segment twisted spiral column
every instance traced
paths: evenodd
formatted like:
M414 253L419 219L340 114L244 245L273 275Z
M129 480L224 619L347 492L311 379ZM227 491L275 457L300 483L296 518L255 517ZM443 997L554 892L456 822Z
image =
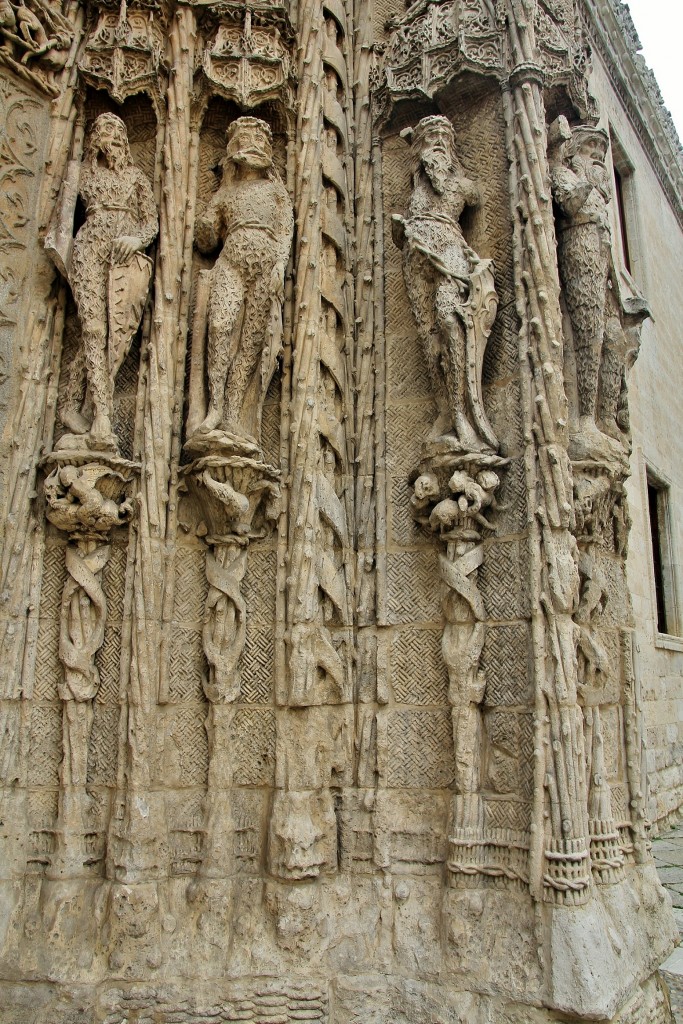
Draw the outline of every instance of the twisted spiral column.
M568 405L564 389L562 333L554 224L546 150L545 114L534 31L535 0L507 0L504 6L512 68L509 87L503 93L510 171L517 312L520 320L520 357L526 425L526 473L530 512L529 521L533 602L532 623L536 685L535 803L530 854L530 884L535 897L572 905L586 901L590 884L587 797L582 713L578 701L573 615L578 598L578 552L571 532L572 498L571 468L568 455ZM550 812L546 829L546 801Z

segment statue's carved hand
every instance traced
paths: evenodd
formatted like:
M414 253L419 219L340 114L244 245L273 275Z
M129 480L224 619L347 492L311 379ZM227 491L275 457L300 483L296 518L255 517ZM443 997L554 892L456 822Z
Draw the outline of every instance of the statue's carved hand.
M270 286L270 291L273 298L280 302L284 302L284 279L285 269L284 265L280 263L276 263L271 271Z
M580 181L572 190L568 195L564 204L567 213L571 216L578 214L585 204L588 198L594 190L594 186L591 182Z
M122 264L126 264L136 252L142 251L144 247L142 240L134 236L120 236L112 242L111 259L112 263Z

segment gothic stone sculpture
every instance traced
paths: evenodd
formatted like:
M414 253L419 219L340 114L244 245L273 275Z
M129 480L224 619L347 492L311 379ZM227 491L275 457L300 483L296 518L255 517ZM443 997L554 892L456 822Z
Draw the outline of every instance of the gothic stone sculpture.
M241 116L229 127L224 181L196 223L196 248L208 254L223 246L212 270L199 272L193 333L187 450L194 458L184 473L202 515L202 535L207 545L206 568L208 590L204 613L203 644L209 670L203 686L211 707L208 725L211 752L206 810L206 838L200 876L221 876L229 863L232 842L226 835L232 821L231 798L226 784L233 772L231 744L221 741L228 734L241 688L240 665L246 638L247 606L241 588L247 567L249 541L264 537L276 524L280 511L279 471L265 462L260 445L262 407L281 344L284 275L293 236L293 215L289 195L273 166L271 129L262 119ZM208 410L203 398L208 384Z
M606 130L586 125L570 128L565 118L560 116L549 130L549 155L552 191L558 214L557 227L559 270L572 329L577 385L578 421L573 430L573 456L618 457L628 446L628 421L624 396L626 374L635 359L638 344L628 337L648 314L646 304L640 296L622 302L613 259L608 207L611 199L611 181L605 162L609 141Z
M416 521L439 541L439 575L443 585L444 626L441 648L449 679L448 699L451 706L456 772L450 843L449 867L453 875L476 873L495 850L489 847L483 833L483 809L480 796L480 767L483 704L487 680L481 664L486 632L486 614L478 583L479 571L484 559L484 539L495 532L495 526L486 516L501 509L496 497L501 478L499 474L509 461L493 454L472 453L468 455L451 454L424 460L413 480L411 511ZM478 866L473 861L473 839L479 858Z
M210 276L207 310L208 334L206 369L209 402L207 414L190 440L195 449L205 435L224 434L258 444L263 402L280 347L284 276L293 236L293 218L290 197L273 166L271 129L262 119L241 116L228 129L226 178L196 223L195 243L202 252L212 253L222 241L222 249ZM202 327L193 336L193 346L203 346Z
M478 204L478 192L474 182L467 178L455 152L455 132L445 116L424 117L414 129L408 129L401 134L411 140L414 163L413 188L406 218L394 215L394 240L403 248L405 282L434 389L438 415L429 440L446 442L449 449L461 452L494 452L498 443L484 411L481 393L481 372L484 350L498 306L490 260L482 261L465 241L459 222L465 207Z
M66 65L73 34L72 26L59 10L40 0L19 0L15 3L10 0L0 0L0 63L5 63L16 73L54 96L58 94L58 88L54 78Z
M81 170L78 191L85 205L86 217L73 242L72 251L65 264L76 303L82 331L82 346L78 357L71 364L65 405L61 412L62 423L73 433L61 439L61 447L87 447L94 450L118 452L118 444L112 428L114 382L140 322L150 283L152 262L143 252L157 236L158 218L150 184L132 160L125 123L113 113L99 115L92 126ZM88 408L91 403L93 416L90 421Z
M111 553L110 536L113 529L127 524L134 514L135 504L130 492L138 466L116 457L94 461L89 453L55 453L46 460L52 469L44 484L48 520L69 536L65 551L66 580L61 598L59 652L64 678L57 688L63 704L63 753L56 851L51 861L50 872L56 877L80 874L86 859L85 838L87 831L87 766L95 699L101 684L96 656L104 640L107 611L107 603L102 584L102 577Z

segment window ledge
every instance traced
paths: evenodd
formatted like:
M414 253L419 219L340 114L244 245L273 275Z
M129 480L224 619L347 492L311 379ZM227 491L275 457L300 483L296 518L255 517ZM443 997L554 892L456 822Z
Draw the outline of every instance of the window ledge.
M656 633L654 639L654 644L656 648L674 651L683 652L683 637L661 633Z

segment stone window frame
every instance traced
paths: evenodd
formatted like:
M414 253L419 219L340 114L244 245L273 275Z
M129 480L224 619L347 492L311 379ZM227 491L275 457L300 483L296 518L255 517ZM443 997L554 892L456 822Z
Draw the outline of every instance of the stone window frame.
M680 572L673 529L672 482L662 470L641 453L642 463L642 492L646 529L645 543L649 570L649 584L654 632L655 647L683 652L683 637L681 630L679 583ZM650 512L650 487L658 494L658 515L657 532L661 555L661 579L667 631L660 630L657 602L656 573L653 545L654 530Z
M640 223L638 198L637 175L634 161L630 157L611 121L608 128L612 177L612 186L613 200L612 204L613 248L619 270L632 287L636 285L642 289L646 284L644 277L642 234ZM625 252L625 244L628 250L628 257Z

